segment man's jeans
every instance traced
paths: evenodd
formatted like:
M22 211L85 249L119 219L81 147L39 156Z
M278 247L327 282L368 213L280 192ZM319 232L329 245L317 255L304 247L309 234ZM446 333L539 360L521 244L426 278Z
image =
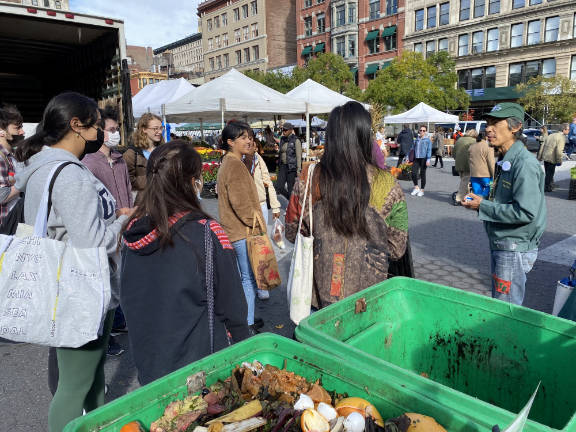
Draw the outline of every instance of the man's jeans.
M522 305L524 299L525 291L526 274L531 270L537 258L537 249L528 252L494 251L491 252L492 290L492 297L501 300L518 305Z
M570 158L571 154L575 152L576 152L576 138L571 138L568 140L567 153L568 158Z
M246 239L243 239L232 243L236 253L238 266L246 299L248 307L248 318L247 316L248 325L254 325L255 300L255 295L257 287L257 284L253 274L248 254Z

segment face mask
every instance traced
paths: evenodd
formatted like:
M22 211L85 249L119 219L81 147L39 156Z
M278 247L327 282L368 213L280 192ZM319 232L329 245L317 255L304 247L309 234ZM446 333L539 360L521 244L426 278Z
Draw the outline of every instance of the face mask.
M81 134L80 136L85 140L85 148L83 153L80 158L81 161L83 159L85 155L95 153L101 148L104 142L104 131L97 129L97 139L93 141L88 141L83 138Z
M202 201L201 194L201 189L200 190L197 189L197 197L199 201ZM202 188L202 182L200 180L196 180L195 182L199 187Z
M22 135L13 135L12 138L12 140L7 140L9 144L13 147L15 147L26 138Z
M110 148L114 148L118 146L120 142L121 138L119 130L115 132L111 133L112 132L108 132L109 140L104 142L105 145Z

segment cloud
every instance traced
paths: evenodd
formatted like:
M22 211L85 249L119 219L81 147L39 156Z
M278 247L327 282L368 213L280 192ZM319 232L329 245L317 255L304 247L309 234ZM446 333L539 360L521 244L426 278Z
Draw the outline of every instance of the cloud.
M159 47L176 41L197 32L198 25L197 7L201 0L166 0L162 1L154 0L99 0L95 2L91 0L70 0L70 10L77 12L122 19L124 19L126 40L128 45Z

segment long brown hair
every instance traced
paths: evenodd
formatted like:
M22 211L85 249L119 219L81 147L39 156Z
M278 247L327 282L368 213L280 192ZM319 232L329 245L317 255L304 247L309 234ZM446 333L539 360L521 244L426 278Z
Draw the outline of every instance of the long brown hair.
M148 149L149 145L148 138L145 131L148 127L148 123L152 120L157 120L162 121L161 118L154 114L150 113L145 113L140 119L138 123L136 131L133 132L131 136L132 144L137 148L144 149ZM164 144L164 135L161 140L157 145Z
M132 216L123 226L123 232L127 229L132 220L141 218L148 215L152 229L157 229L157 238L162 246L169 245L174 245L170 231L169 218L177 213L187 211L201 214L205 219L213 219L203 209L197 197L197 188L193 183L193 179L200 180L202 172L202 162L200 154L185 140L177 139L159 147L151 153L147 164L146 181L146 187L143 192L143 200Z

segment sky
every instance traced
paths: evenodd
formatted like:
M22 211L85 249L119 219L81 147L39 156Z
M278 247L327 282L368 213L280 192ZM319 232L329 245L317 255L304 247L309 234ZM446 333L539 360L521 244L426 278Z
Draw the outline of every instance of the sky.
M125 33L128 45L133 45L157 48L178 40L197 32L198 24L197 7L201 0L78 0L70 0L70 7L71 11L107 17L124 19Z

